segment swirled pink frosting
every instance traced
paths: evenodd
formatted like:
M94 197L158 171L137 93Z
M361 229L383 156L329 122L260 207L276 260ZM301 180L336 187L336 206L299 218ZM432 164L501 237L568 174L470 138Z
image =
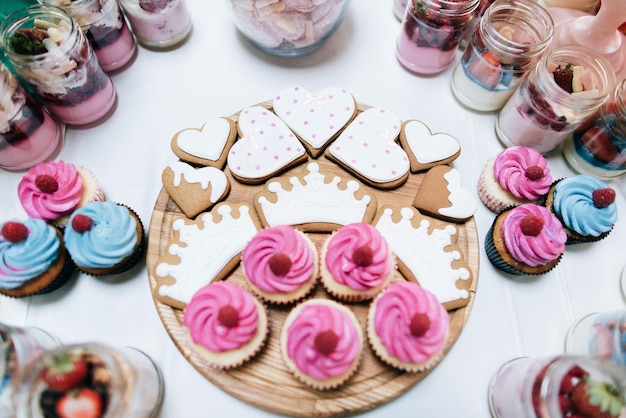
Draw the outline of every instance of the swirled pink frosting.
M261 290L271 293L286 293L295 291L312 277L316 269L317 255L305 238L290 226L283 225L264 229L254 236L244 249L242 256L242 265L249 280ZM285 274L276 274L270 267L270 259L277 254L287 255L291 263L290 267Z
M374 329L388 353L403 362L418 364L424 363L441 351L446 341L449 327L449 314L434 294L413 282L392 283L375 301ZM416 314L425 314L431 323L425 333L420 336L416 336L411 333L411 323Z
M183 325L189 329L193 342L201 345L211 352L223 352L240 348L248 342L256 335L259 317L254 296L234 283L221 281L210 283L196 292L184 311ZM238 314L238 323L234 326L225 326L219 319L221 307L233 307Z
M325 258L326 267L336 282L356 290L367 290L377 287L384 283L393 267L393 260L390 256L388 245L385 239L376 228L369 224L363 223L354 223L342 227L329 238ZM367 246L372 250L372 259L370 264L366 266L360 266L353 261L353 254L356 248Z
M18 197L26 213L31 217L48 221L52 221L58 219L74 210L80 202L83 195L83 180L75 165L61 161L51 161L40 163L31 168L22 178L18 186ZM55 179L58 185L58 189L51 193L43 192L36 184L36 178L40 175L48 175Z
M550 186L553 180L546 160L541 153L532 148L520 146L514 146L504 149L497 157L494 164L494 176L500 185L506 190L519 199L534 200L547 193ZM537 167L541 169L544 174L538 178L528 178L526 170L530 167Z
M327 304L318 303L309 301L303 307L299 314L289 326L286 347L287 356L292 359L298 369L303 373L321 381L345 374L358 359L362 344L362 339L356 327L358 326L345 311ZM329 330L334 332L338 338L335 348L328 354L321 353L316 349L315 340L318 334Z
M518 206L503 214L505 218L502 225L502 235L505 246L513 258L533 267L544 265L556 259L564 252L567 236L560 221L545 207L529 203ZM523 233L520 226L521 220L530 213L543 219L543 226L538 236L530 236Z

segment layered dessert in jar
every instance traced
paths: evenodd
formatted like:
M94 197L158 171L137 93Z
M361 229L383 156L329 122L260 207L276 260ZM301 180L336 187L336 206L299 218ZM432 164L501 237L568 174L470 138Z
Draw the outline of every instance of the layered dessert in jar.
M6 67L0 64L0 167L9 170L22 170L27 169L45 160L53 155L62 147L64 130L34 99L20 84L16 77L11 74Z
M626 365L626 311L613 311L609 312L593 313L580 319L569 331L566 338L566 351L572 353L587 355L610 361L619 365Z
M137 41L143 46L156 49L167 48L172 48L182 43L188 36L192 29L192 23L190 13L184 0L120 0L120 4L130 24Z
M99 64L97 58L82 31L65 10L55 6L43 5L34 5L15 12L7 17L0 26L0 41L7 57L15 70L57 120L72 125L85 125L98 121L110 112L115 103L116 95L112 81Z

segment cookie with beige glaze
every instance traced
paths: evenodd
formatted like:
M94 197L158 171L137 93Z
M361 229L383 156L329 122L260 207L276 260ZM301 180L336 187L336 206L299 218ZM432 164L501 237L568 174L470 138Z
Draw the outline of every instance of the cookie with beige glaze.
M177 161L166 166L162 173L162 182L165 189L172 199L189 218L193 218L202 212L208 210L221 200L225 198L230 189L230 182L223 171L215 167L206 167L196 168L191 165L181 161Z
M411 172L416 173L424 171L437 165L448 164L457 159L461 151L461 147L459 141L451 135L444 133L432 133L428 126L422 122L417 120L407 120L402 125L399 140L403 148L409 157Z
M220 169L224 167L229 149L235 141L237 134L236 124L232 119L224 117L217 117L207 121L199 128L189 128L181 130L174 135L171 140L171 148L175 155L182 160L193 164L205 166L212 166Z

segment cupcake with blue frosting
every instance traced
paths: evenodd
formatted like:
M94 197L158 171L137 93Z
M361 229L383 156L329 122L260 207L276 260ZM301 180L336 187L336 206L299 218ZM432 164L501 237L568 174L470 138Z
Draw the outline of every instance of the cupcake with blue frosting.
M127 206L109 201L100 201L90 203L72 213L64 232L65 245L73 261L80 271L96 276L118 274L130 269L138 262L145 250L145 235L141 220L135 212Z

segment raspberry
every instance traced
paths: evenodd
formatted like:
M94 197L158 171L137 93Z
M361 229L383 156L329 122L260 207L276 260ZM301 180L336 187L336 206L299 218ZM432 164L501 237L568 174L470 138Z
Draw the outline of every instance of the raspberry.
M227 328L231 328L237 326L239 319L239 315L237 311L233 306L229 305L225 305L220 308L218 312L218 321Z
M416 313L411 320L410 327L411 336L412 335L416 337L420 337L424 335L428 330L430 326L430 319L426 314L422 313Z
M81 214L77 214L77 215L73 217L71 225L73 229L77 232L82 233L90 230L93 224L93 220L89 217L85 215Z
M338 336L334 331L330 330L326 330L321 332L317 334L314 340L315 349L322 354L327 355L333 352L338 342Z
M46 174L36 175L35 184L39 190L45 193L50 194L56 192L58 189L58 182L51 176Z
M24 240L28 236L29 232L27 228L23 223L10 221L3 224L1 232L4 239L12 243L18 243Z
M369 266L372 262L373 256L373 251L369 246L365 245L360 247L359 247L354 250L352 256L352 260L356 265L361 267L365 267Z
M599 208L603 208L611 205L614 201L616 195L614 190L610 188L600 188L602 189L597 189L593 191L592 195L592 199L595 206Z
M526 168L525 172L525 176L529 179L534 181L539 180L544 177L544 172L542 168L538 166L530 166Z
M270 270L278 276L285 276L289 271L291 267L292 262L289 256L283 253L274 253L270 258L268 262Z
M532 214L528 214L521 220L520 224L520 228L523 234L527 236L538 236L543 228L544 222L542 218L536 215Z

